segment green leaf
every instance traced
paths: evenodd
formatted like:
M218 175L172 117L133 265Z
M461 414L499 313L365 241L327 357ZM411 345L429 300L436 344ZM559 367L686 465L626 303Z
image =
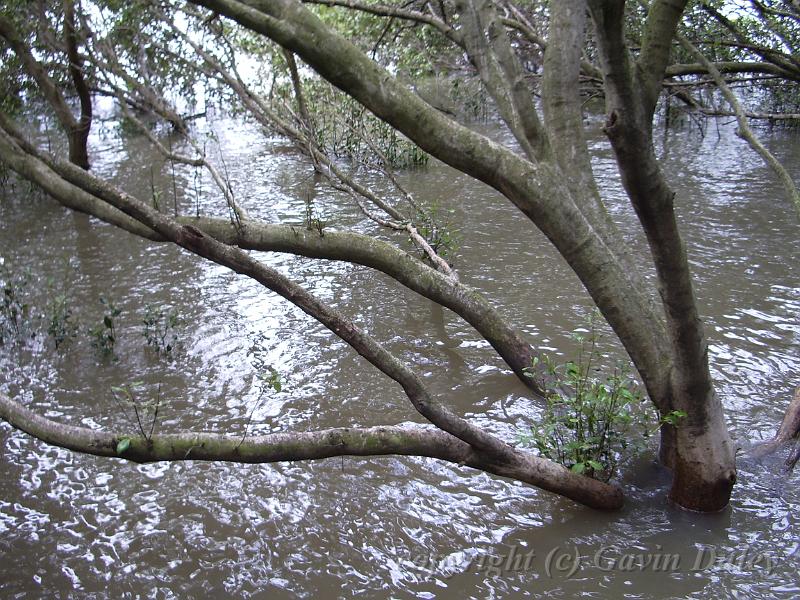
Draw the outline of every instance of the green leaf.
M578 474L582 474L585 472L586 466L584 463L575 463L570 469L571 471L576 473Z
M130 438L121 438L117 444L116 449L116 453L119 455L123 454L130 446L131 442Z

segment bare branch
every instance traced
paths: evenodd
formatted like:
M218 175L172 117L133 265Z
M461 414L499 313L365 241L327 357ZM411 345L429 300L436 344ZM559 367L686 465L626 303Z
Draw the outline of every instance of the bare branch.
M724 79L719 70L700 52L696 46L683 36L678 35L677 39L699 62L705 66L716 85L732 109L738 124L737 134L745 140L755 152L759 154L762 158L778 177L784 187L787 197L793 205L800 220L800 192L789 173L777 159L760 141L751 128L745 112L737 98Z
M556 464L514 450L511 461L500 462L478 452L460 440L440 430L417 425L330 429L310 432L280 433L258 436L250 436L243 440L233 435L194 432L154 435L149 438L122 432L106 432L60 423L41 416L5 395L0 393L0 417L15 427L49 444L97 456L121 458L140 463L164 461L207 460L243 463L269 463L285 461L315 460L341 456L375 456L400 455L436 458L528 483L571 498L593 508L607 510L620 509L624 500L619 488L574 473ZM126 448L118 453L119 442L127 439Z
M465 45L469 58L476 68L488 92L494 99L501 115L528 158L534 161L546 160L552 157L548 137L540 122L533 100L533 96L523 74L517 58L513 51L505 29L495 11L491 0L457 0L457 6L460 13Z

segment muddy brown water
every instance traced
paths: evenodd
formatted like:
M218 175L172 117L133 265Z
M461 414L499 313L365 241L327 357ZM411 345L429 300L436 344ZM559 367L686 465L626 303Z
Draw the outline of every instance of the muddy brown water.
M781 455L758 464L742 454L731 508L718 515L698 516L674 509L665 500L668 476L653 464L653 449L627 464L622 479L628 502L620 513L598 513L537 489L432 460L410 458L334 459L305 463L246 466L192 462L140 466L49 447L2 424L0 428L0 590L3 596L283 597L332 598L340 596L440 598L560 597L639 598L796 597L799 593L798 478L780 475ZM45 281L67 281L81 335L58 352L43 338L0 347L0 388L51 418L96 427L131 427L130 418L113 398L110 387L141 380L149 398L161 387L160 431L194 428L235 433L261 432L417 421L401 391L319 324L251 282L172 247L151 244L64 209L19 184L0 198L0 248L7 265L32 272L31 305L42 307L52 295ZM708 335L713 373L735 440L744 449L773 433L800 377L800 226L767 168L725 124L710 124L704 136L689 126L662 134L658 147L674 187ZM460 319L364 267L265 254L261 257L352 317L422 374L432 390L462 414L511 440L535 419L539 408L483 340ZM439 164L401 175L417 196L435 202L462 233L454 263L464 281L481 289L531 341L564 358L576 350L570 334L590 308L586 293L537 230L497 194ZM237 195L252 214L274 221L302 222L307 195L330 226L372 231L339 197L313 183L308 166L277 139L264 138L245 125L222 121L214 124ZM165 211L173 208L170 168L138 139L125 140L106 130L94 140L95 169L135 194L148 195L152 176ZM645 247L616 181L616 166L597 125L591 141L596 172L627 243L642 257ZM166 361L145 350L141 321L146 304L170 305L180 312L182 348ZM208 181L188 170L177 169L178 202L185 213L226 214ZM122 311L117 323L117 362L98 359L85 330L102 317L101 295L113 300ZM800 180L800 143L795 132L778 130L763 134L766 142ZM270 364L282 375L283 391L266 393L257 376Z

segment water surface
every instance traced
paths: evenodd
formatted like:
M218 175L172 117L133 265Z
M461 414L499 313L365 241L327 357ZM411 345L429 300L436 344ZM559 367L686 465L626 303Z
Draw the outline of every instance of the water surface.
M628 502L620 513L598 513L534 488L432 460L411 458L341 459L279 465L236 465L193 462L139 466L49 447L2 424L0 430L0 587L5 595L142 595L166 598L205 594L268 597L378 596L432 598L565 597L796 597L798 593L797 478L780 475L781 455L759 464L742 455L732 506L720 515L697 516L674 509L665 500L669 477L653 463L652 450L627 466L623 480ZM46 280L69 286L82 334L59 353L43 338L0 348L0 388L53 419L97 427L130 428L131 418L114 399L110 387L142 380L145 394L162 394L160 431L195 428L235 434L419 421L402 392L322 326L252 282L173 247L152 244L65 209L20 185L0 198L0 247L7 263L32 272L31 304L44 306L51 293ZM779 186L760 159L724 123L701 134L695 127L672 130L658 145L677 195L678 212L690 251L715 379L735 439L743 449L772 434L800 378L800 228ZM296 279L349 316L411 365L449 406L509 440L535 420L539 408L482 338L460 319L377 273L352 265L263 253L259 258ZM417 197L437 204L461 230L461 245L453 261L463 281L480 289L534 343L563 358L576 352L569 335L591 308L578 281L534 226L496 193L436 162L402 177ZM221 121L214 124L237 196L252 214L274 222L301 222L308 195L332 227L373 231L340 196L314 183L309 166L280 140L263 136L245 124ZM171 171L140 139L121 139L112 131L94 141L96 171L144 198L155 185L167 210L173 207ZM616 181L616 166L598 125L590 131L594 165L614 218L646 269L646 248ZM146 304L168 305L180 311L182 348L172 359L162 360L144 348L140 321ZM176 170L177 201L183 213L227 214L208 181L191 170ZM101 295L119 306L117 362L99 359L84 331L102 317ZM792 131L765 132L765 142L800 180L800 144ZM283 392L267 391L257 376L270 364L282 375Z

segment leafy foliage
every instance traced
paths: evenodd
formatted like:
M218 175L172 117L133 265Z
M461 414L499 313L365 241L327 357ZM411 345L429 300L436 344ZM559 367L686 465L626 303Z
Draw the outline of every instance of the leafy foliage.
M578 360L556 365L546 356L543 361L547 377L539 382L546 391L546 406L538 426L531 426L530 432L520 436L522 442L533 445L540 455L563 465L574 472L607 482L615 476L621 461L628 455L641 450L646 439L663 423L677 424L685 414L676 410L657 422L646 403L636 383L625 368L618 368L606 378L594 376L601 357L598 347L600 337L597 327L597 315L592 315L586 335L576 332L573 337L580 344ZM534 377L540 360L535 359L527 376Z
M77 336L78 329L78 325L74 317L70 296L66 290L62 290L53 294L48 306L47 318L48 322L47 334L53 339L57 350L65 342Z
M410 168L426 164L429 158L426 153L391 126L377 118L352 98L335 89L329 84L318 79L313 79L305 82L303 90L310 108L317 145L325 152L332 156L349 160L354 163L368 166L376 164L389 168Z
M419 206L414 223L419 232L438 255L443 258L450 257L457 251L460 243L460 235L449 221L442 216L442 211L438 203L434 202L427 207Z
M414 77L432 74L447 69L448 65L462 59L461 53L439 32L432 28L410 24L400 19L389 19L362 11L357 11L321 5L308 6L323 21L358 46L374 60L383 65L393 67L399 72ZM397 8L420 8L422 3L409 2ZM392 4L392 2L374 2L378 4Z

